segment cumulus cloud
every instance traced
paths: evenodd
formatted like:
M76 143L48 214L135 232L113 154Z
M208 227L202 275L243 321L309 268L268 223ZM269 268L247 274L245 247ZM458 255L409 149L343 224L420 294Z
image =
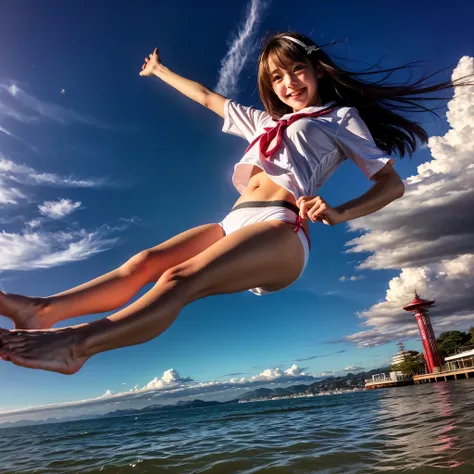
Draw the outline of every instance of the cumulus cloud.
M96 398L27 408L14 410L0 411L0 419L15 415L37 414L69 408L96 408L103 411L110 411L110 402L118 403L133 402L148 405L150 400L158 400L183 399L188 397L208 399L223 398L227 400L244 390L250 388L257 388L266 384L277 383L312 382L318 380L315 376L305 372L294 364L285 370L278 368L272 368L266 369L259 374L248 378L233 378L227 381L208 381L198 382L189 377L183 377L174 369L165 370L161 377L156 377L143 386L137 385L125 392L115 393L107 389L104 394Z
M257 0L251 0L246 13L246 17L243 25L239 30L236 37L230 45L229 49L224 58L222 59L218 82L215 88L216 92L225 96L230 96L236 94L239 76L249 57L255 50L255 37L259 20L268 3L267 1Z
M402 309L412 298L415 288L423 298L437 301L436 307L431 312L433 324L438 335L442 330L471 326L474 319L474 221L472 214L474 203L474 86L456 88L453 98L448 104L447 119L451 127L444 136L431 137L428 144L433 159L417 167L417 174L407 179L405 196L378 212L351 222L349 226L351 231L361 231L362 235L347 242L350 253L370 253L358 266L362 269L383 269L400 270L399 275L390 281L385 300L374 305L359 315L368 329L349 336L345 339L361 346L372 346L403 338L420 336L413 316ZM474 57L462 57L452 75L453 80L474 73Z
M143 390L156 389L160 389L178 384L192 382L192 378L184 378L180 376L178 372L173 369L166 370L161 378L156 377L143 387Z
M61 199L57 201L46 201L42 204L38 206L39 211L43 216L48 217L52 219L60 219L65 217L73 212L81 206L81 202L73 202L68 199Z

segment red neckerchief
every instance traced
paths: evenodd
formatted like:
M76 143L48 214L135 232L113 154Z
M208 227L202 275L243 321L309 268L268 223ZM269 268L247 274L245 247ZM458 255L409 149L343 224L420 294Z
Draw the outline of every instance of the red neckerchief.
M290 125L300 118L309 117L318 117L332 112L335 108L329 108L317 112L296 114L289 119L278 120L277 124L273 127L267 127L263 129L266 131L254 139L246 149L245 153L247 153L252 146L258 141L260 141L260 151L265 158L269 158L279 147L281 143L283 135L283 131ZM269 145L276 136L277 138L275 146L270 150L268 150Z
M259 141L260 143L260 152L265 158L269 158L279 147L281 143L283 135L283 131L290 125L300 118L309 117L318 117L332 112L336 107L325 109L316 112L296 114L289 119L278 120L277 125L273 127L268 127L264 128L265 132L255 138L245 151L246 154L251 147ZM304 233L307 239L310 249L311 245L309 236L303 226L302 218L297 213L296 222L287 222L296 226L292 229L297 233L301 229ZM269 145L276 136L277 138L275 145L271 150L268 150Z

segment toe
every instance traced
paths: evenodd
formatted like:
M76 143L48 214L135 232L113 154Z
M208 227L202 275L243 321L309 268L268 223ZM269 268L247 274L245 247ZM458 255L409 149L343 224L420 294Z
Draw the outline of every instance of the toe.
M6 361L12 362L14 364L18 366L25 367L30 367L28 364L29 360L28 359L13 352L6 352L5 354L1 356L2 359Z
M22 342L8 342L4 344L3 344L2 348L8 351L15 350L13 351L19 352L23 352L28 349L28 345L26 343Z

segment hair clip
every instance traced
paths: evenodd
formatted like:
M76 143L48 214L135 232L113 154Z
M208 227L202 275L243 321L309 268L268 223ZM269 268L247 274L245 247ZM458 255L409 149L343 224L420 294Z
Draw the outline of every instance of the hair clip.
M308 55L312 53L314 51L316 51L320 49L321 48L314 45L313 45L308 46L303 42L295 38L288 36L285 36L281 37L290 40L303 47Z

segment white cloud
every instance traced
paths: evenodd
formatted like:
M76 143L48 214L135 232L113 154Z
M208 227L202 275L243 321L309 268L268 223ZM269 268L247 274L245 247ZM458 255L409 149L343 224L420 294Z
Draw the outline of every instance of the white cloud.
M10 118L23 123L33 123L46 120L56 122L65 125L76 123L83 124L106 129L113 129L114 127L106 124L98 120L84 114L80 114L72 110L59 105L43 101L32 95L27 93L16 84L6 84L0 84L0 119Z
M73 202L68 199L61 199L58 201L46 201L42 204L38 206L39 211L43 216L48 217L52 219L60 219L72 213L81 206L81 202Z
M7 159L0 153L0 172L4 181L8 180L17 184L38 185L45 185L63 187L77 187L81 188L98 187L107 184L106 179L78 179L71 177L63 177L56 174L39 172L29 166L19 164ZM2 182L0 182L0 191L2 188Z
M143 387L143 390L156 389L160 389L172 386L178 384L187 383L193 380L190 378L182 378L176 370L172 369L166 370L161 378L156 377Z
M33 150L36 151L36 148L33 146L28 142L22 139L5 128L1 126L0 127L0 132L1 132L15 139L20 141L25 144ZM0 107L0 113L1 111L1 105Z
M83 260L95 254L107 250L119 239L110 237L113 233L130 225L133 221L123 219L121 225L114 228L105 226L92 232L83 229L72 232L42 232L38 230L45 218L39 217L26 222L24 230L19 233L12 233L4 231L0 233L0 271L11 270L27 270L41 268L47 268L74 261ZM16 163L3 157L0 152L0 208L10 206L17 205L22 201L31 201L31 197L23 191L24 185L33 186L51 186L83 188L99 187L107 183L106 180L77 179L70 177L63 177L56 174L39 172L31 167ZM61 219L80 207L82 203L64 199L60 199L56 201L45 201L37 207L43 216L54 219ZM15 215L22 222L26 221L20 214Z
M14 137L14 135L6 129L4 127L0 126L0 132L1 132L8 135L9 136Z
M474 221L472 214L474 203L474 86L456 88L453 99L448 103L447 118L451 128L444 136L430 137L429 144L433 159L419 166L416 175L407 178L405 196L378 212L349 223L351 231L362 231L362 235L348 242L349 252L366 252L370 254L358 267L368 269L397 269L401 273L390 281L385 301L376 304L360 314L363 324L370 329L349 336L345 339L361 346L373 346L401 338L420 337L413 315L401 309L412 299L415 288L423 298L437 301L436 307L431 311L433 324L438 335L442 330L468 327L474 320ZM474 58L462 57L452 75L453 79L474 74Z
M0 207L20 204L18 202L28 200L28 195L20 188L24 185L36 186L40 185L47 186L82 188L93 188L100 187L108 183L106 179L76 179L72 177L63 177L56 174L39 172L28 166L19 164L7 159L0 153Z
M47 268L75 261L82 260L110 248L118 239L109 236L114 229L104 228L93 232L81 230L73 232L57 232L53 233L37 232L27 232L16 234L4 232L0 232L0 271L11 270L28 270L42 268Z
M32 220L26 223L28 224L25 225L31 229L35 229L39 227L43 221L44 220L40 218L36 218Z
M361 275L357 276L349 276L351 277L341 276L339 279L339 281L343 282L350 281L356 281L361 280L365 278L365 276Z
M272 368L266 369L258 375L253 376L249 378L244 378L244 377L239 380L235 379L231 379L232 382L237 383L244 384L258 382L273 382L277 381L282 383L289 381L294 378L298 377L302 378L307 377L313 378L314 376L306 373L301 370L297 365L293 364L289 369L283 370L279 368Z
M11 186L6 183L4 179L0 178L0 206L13 205L17 204L21 200L26 199L26 195L17 188ZM1 165L0 167L0 173L1 171Z
M345 372L350 372L359 371L363 370L363 368L355 365L351 365L351 366L346 367L342 370Z
M14 410L0 411L0 415L3 417L15 414L22 415L39 413L67 408L76 408L96 406L103 406L105 411L110 411L110 401L131 401L140 402L158 399L196 397L206 398L220 396L230 393L234 396L236 391L245 390L249 388L255 388L270 383L312 382L317 380L316 376L304 372L297 365L293 365L285 370L278 368L266 369L259 374L248 378L232 379L225 381L211 381L197 382L189 377L181 377L179 373L173 369L166 370L161 377L156 377L141 388L137 385L128 391L113 394L111 390L106 390L104 394L96 398L84 400L47 405Z
M334 375L334 372L330 371L325 371L321 373L320 376L323 377L330 376Z
M230 96L236 93L240 74L246 62L251 54L254 54L255 48L255 35L259 19L268 2L260 0L251 0L247 10L244 24L237 33L237 36L231 44L228 51L222 61L217 85L215 88L216 92L225 96Z

